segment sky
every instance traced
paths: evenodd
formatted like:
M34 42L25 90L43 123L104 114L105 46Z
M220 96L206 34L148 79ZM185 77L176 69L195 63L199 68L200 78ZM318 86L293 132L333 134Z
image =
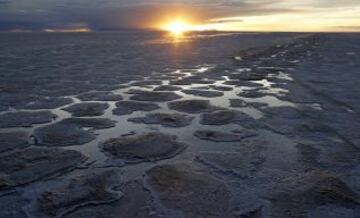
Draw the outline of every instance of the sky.
M353 31L360 32L360 0L227 0L99 0L0 0L0 31L90 31L115 30L127 28L147 28L160 29L166 24L179 20L191 24L195 29L200 30L245 31L321 31Z

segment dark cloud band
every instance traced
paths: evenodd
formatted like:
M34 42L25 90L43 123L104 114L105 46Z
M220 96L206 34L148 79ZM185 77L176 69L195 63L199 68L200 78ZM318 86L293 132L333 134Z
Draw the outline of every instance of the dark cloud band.
M36 30L47 28L66 28L85 27L97 30L102 30L128 28L149 28L161 20L171 19L177 16L184 16L197 23L213 23L214 19L229 17L242 17L291 13L303 13L305 9L308 13L317 8L351 6L360 4L358 0L346 0L342 1L328 0L309 0L289 3L289 1L281 0L224 0L220 1L204 0L113 0L59 0L55 1L43 0L0 0L0 30L5 30L17 28ZM230 20L219 20L215 23L241 22L242 19Z

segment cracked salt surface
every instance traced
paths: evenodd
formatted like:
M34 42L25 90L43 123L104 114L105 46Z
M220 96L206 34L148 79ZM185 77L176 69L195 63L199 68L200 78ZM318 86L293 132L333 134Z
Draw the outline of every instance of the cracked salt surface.
M325 217L329 214L319 207L330 205L335 212L347 208L352 213L360 212L358 205L358 177L351 172L360 154L356 147L356 131L342 131L348 124L340 122L329 127L332 117L340 117L347 121L356 119L356 106L352 113L346 113L328 97L324 98L316 92L308 94L317 102L296 103L304 88L300 89L293 84L306 84L299 80L298 65L308 64L308 49L315 49L313 45L324 43L318 38L323 36L304 36L291 40L285 40L282 44L241 52L231 62L212 64L189 65L178 69L168 69L164 72L154 71L151 75L127 78L126 82L114 84L117 78L106 80L113 85L109 90L97 93L86 90L63 97L72 99L72 103L53 109L45 109L57 117L44 124L35 124L31 127L1 128L0 134L22 132L20 139L26 134L33 137L29 144L20 143L17 148L27 150L20 152L6 148L0 157L20 158L25 171L36 163L42 171L41 178L30 174L37 181L20 187L22 172L8 162L8 168L0 167L0 175L5 174L9 177L0 176L0 187L17 187L16 192L8 196L0 191L0 202L10 202L19 197L19 207L24 208L26 213L40 217L88 217L91 213L99 217L109 216L126 211L134 217L197 217L201 216L230 217L234 215L248 217L287 217L287 211L296 216L307 212ZM109 104L102 115L89 113L93 117L84 117L87 113L78 120L69 119L71 114L63 110L85 102L89 104ZM46 136L54 143L46 145L41 143L42 128L60 124L81 132L80 136L66 132L56 131ZM128 113L114 113L122 101L129 102L137 95L141 96L135 100L142 102ZM64 163L52 163L51 152L62 154L70 149L77 158L69 160L60 155L66 162L66 169L60 168ZM304 186L292 196L283 195L282 192L291 192L296 179L310 181L308 186ZM85 144L79 145L56 143L56 141L77 141L82 134L90 135ZM102 179L109 169L117 179L106 181ZM318 191L328 190L328 194L319 200ZM13 109L12 111L40 112L45 110ZM69 198L64 198L59 193L69 193ZM287 204L283 203L286 196L292 200ZM13 209L7 207L0 217ZM299 203L297 199L299 195L305 196ZM311 205L314 198L320 201ZM14 217L22 217L21 211ZM312 52L313 58L320 54ZM216 211L208 208L222 208ZM293 207L292 202L300 207ZM158 88L164 90L153 92Z

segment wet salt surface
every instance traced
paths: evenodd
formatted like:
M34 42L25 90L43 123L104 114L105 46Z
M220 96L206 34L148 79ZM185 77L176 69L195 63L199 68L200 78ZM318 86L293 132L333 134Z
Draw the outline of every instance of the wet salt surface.
M86 163L73 161L68 164L69 171L59 170L36 182L20 188L19 195L2 197L0 192L0 202L9 201L13 198L27 199L30 203L19 202L28 214L40 217L50 217L55 214L67 217L87 217L96 211L98 217L128 210L135 217L190 217L203 216L226 217L240 216L277 217L297 216L304 213L329 216L320 208L328 204L337 211L350 210L349 215L359 211L357 195L360 189L357 174L350 176L357 165L358 152L356 129L345 134L336 128L349 128L343 123L329 127L332 117L340 117L347 121L358 118L341 111L334 102L313 93L307 93L307 86L298 87L297 65L307 64L306 54L322 41L311 36L286 43L282 46L268 47L255 52L255 58L251 54L242 54L224 67L220 64L207 64L170 70L165 73L154 72L147 76L120 83L118 87L99 94L67 95L62 96L72 99L72 103L48 110L57 117L46 124L36 124L27 128L1 128L0 133L23 132L28 135L30 149L41 145L35 130L66 121L72 115L63 109L84 103L91 104L109 104L102 115L89 117L80 113L80 119L105 119L114 123L114 127L99 129L94 125L71 126L89 134L95 134L91 141L81 145L59 146L63 149L77 151L86 157ZM113 111L124 101L130 100L158 105L150 110L140 110L117 116ZM176 103L196 100L204 101L210 104L203 109L189 108L189 103L183 111L175 108ZM101 181L105 170L113 170L121 175L119 181ZM91 189L94 184L99 185L104 192L116 194L115 199L95 194L84 187ZM62 199L57 190L80 191L71 199ZM140 143L148 133L162 133L152 142ZM161 90L161 96L153 91L173 83L181 89ZM185 146L173 152L168 146L170 140ZM239 75L242 79L231 85L229 75ZM297 185L296 180L305 181L304 186L288 195ZM45 110L12 109L12 112L40 112ZM52 139L62 141L62 137L74 137L60 134L51 135ZM231 98L245 103L239 107L231 105ZM62 181L79 185L71 188L61 185ZM298 101L303 95L310 96L311 102ZM104 152L105 143L114 143L114 147ZM322 199L315 193L323 191L324 185L327 192ZM46 161L38 163L25 158L24 162L37 163L40 169ZM132 199L129 209L121 199ZM9 182L0 176L0 188ZM209 92L223 93L223 96L207 96ZM9 171L0 167L0 172L11 174L17 170ZM246 73L253 71L259 74L255 77ZM208 209L214 206L222 209L215 211ZM12 154L7 145L5 154ZM98 172L86 179L93 170ZM51 157L44 155L45 160L51 161ZM152 114L164 114L148 118ZM141 98L132 99L140 93ZM178 81L186 85L176 85ZM193 93L206 93L199 96ZM130 186L134 192L127 191ZM289 204L283 202L290 198ZM190 196L185 199L178 196ZM167 146L162 145L162 138ZM177 209L179 204L184 209ZM274 186L279 193L273 191Z
M142 111L135 112L129 115L115 116L112 111L116 108L115 102L107 102L110 106L102 116L98 116L95 118L106 118L117 122L114 128L102 130L96 130L97 135L96 140L86 144L78 146L67 147L67 149L72 149L80 151L88 156L93 160L95 160L100 163L106 159L103 153L99 149L98 145L109 138L118 137L122 135L134 132L139 133L151 131L157 131L180 136L178 141L191 142L195 139L192 135L194 131L203 126L199 124L200 114L194 116L195 118L191 126L182 128L174 129L165 128L159 125L152 125L138 124L127 121L131 118L135 118L142 117L150 113L180 113L176 111L167 109L167 102L154 102L162 108L150 112ZM183 97L180 100L192 100L196 99L203 100L209 100L211 105L221 108L227 108L229 105L228 98L236 98L237 89L235 87L233 91L224 92L225 96L208 99L210 98L187 95L179 91L173 92ZM252 107L238 109L256 119L263 117L262 116L262 112ZM58 116L57 123L63 119L71 117L70 115L59 108L51 111ZM129 99L132 95L126 93L133 88L128 88L115 90L114 93L122 95L125 101ZM251 100L248 102L257 102L271 104L271 100L269 103L266 98L260 99ZM182 88L187 89L199 87L198 85L191 85L187 86L182 86ZM145 91L149 91L156 87L154 86L147 88L141 88ZM237 125L229 124L230 129L232 127L235 129L240 127ZM80 102L80 100L72 97L76 103ZM162 84L169 83L165 79ZM215 84L220 84L224 81L219 81ZM31 134L33 130L29 130L30 134ZM38 126L32 129L40 128ZM196 144L202 144L201 142Z

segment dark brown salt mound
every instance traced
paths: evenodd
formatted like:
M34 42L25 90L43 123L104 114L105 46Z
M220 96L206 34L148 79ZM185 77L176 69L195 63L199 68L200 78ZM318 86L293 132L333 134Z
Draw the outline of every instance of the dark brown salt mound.
M191 88L194 90L210 90L211 89L209 85L205 86L192 86Z
M79 145L87 143L95 139L96 136L92 129L102 129L111 128L115 126L115 121L107 119L97 118L69 118L57 123L47 126L36 129L33 135L36 138L37 142L36 144L42 146L66 146Z
M269 94L264 92L260 92L260 91L255 89L253 90L249 90L238 93L238 96L246 98L259 98L264 97L268 95L271 95Z
M259 120L259 121L263 123L265 128L267 128L276 133L284 135L293 135L295 132L296 134L296 129L304 123L309 121L298 119L287 119L279 117L264 117Z
M11 108L20 109L50 109L57 108L58 105L63 103L64 98L52 97L49 96L56 96L54 95L46 96L47 94L42 92L41 95L35 93L31 93L35 89L30 89L31 91L25 90L30 88L21 90L17 88L13 90L14 87L7 91L6 90L6 86L18 85L23 88L29 86L28 79L23 79L27 81L26 85L22 86L21 84L15 84L14 81L9 81L5 84L3 79L2 83L0 99L1 104L0 105L0 109L5 111Z
M190 95L205 97L211 98L214 97L219 97L224 95L224 93L222 92L217 91L201 90L192 89L190 90L182 90L183 93Z
M27 184L51 175L74 168L87 159L79 152L75 151L58 149L52 148L53 149L35 148L28 148L23 150L19 150L5 155L0 156L0 190L12 188L21 185Z
M62 216L62 215L79 207L83 207L89 205L96 204L111 203L121 198L120 192L110 191L111 185L111 181L115 176L113 171L105 171L107 172L95 173L73 176L63 183L51 189L40 194L37 200L36 205L39 212L52 217Z
M181 85L179 86L186 85L191 85L192 83L192 81L182 78L180 79L171 80L169 83L171 85Z
M251 176L262 164L266 160L262 153L262 148L258 144L255 149L251 147L245 149L241 149L241 151L237 152L223 152L219 153L211 152L203 152L196 156L196 160L204 164L205 165L218 170L226 174L229 173L245 178Z
M48 111L44 111L40 112L11 112L0 115L0 128L22 127L30 127L35 124L39 124L48 123L57 118L57 116Z
M318 132L329 133L334 131L328 126L310 119L305 113L298 108L290 107L269 107L260 109L265 113L264 117L259 120L264 123L265 127L277 133L284 134L284 135L303 134ZM314 111L311 115L317 116Z
M177 91L182 90L182 88L177 86L165 85L160 86L156 87L153 91Z
M248 103L245 101L241 99L229 99L230 103L230 107L237 108L241 108L248 107Z
M135 123L154 124L159 124L166 127L174 127L172 128L189 126L194 118L187 115L177 114L156 113L152 113L154 114L147 114L145 117L131 118L128 120Z
M4 111L8 110L8 107L4 106L5 105L0 105L0 111Z
M241 86L252 87L256 88L263 87L263 85L259 83L250 82L250 81L234 80L229 80L222 83L225 85L239 86L237 87Z
M238 131L235 133L227 133L218 131L208 130L199 130L195 132L194 135L195 136L203 140L205 140L217 142L234 142L241 141L246 138L257 136L257 133L256 133L252 131L242 130L243 131Z
M114 127L116 122L112 120L104 118L69 118L62 121L58 123L60 124L77 125L83 128L101 129L105 129Z
M175 80L171 80L170 83L170 85L183 85L200 84L213 84L217 81L209 79L202 76L189 76L187 77Z
M278 190L270 196L273 209L273 215L276 217L307 217L306 215L308 210L321 206L329 205L348 206L350 207L355 206L359 206L359 196L347 186L348 185L334 175L329 173L318 171L312 171L301 175L285 179L282 185L272 190Z
M260 110L262 110L262 109L267 107L268 105L269 107L269 104L261 102L249 102L248 105L252 107L256 108Z
M1 208L0 213L0 217L5 218L28 218L24 209L26 205L30 204L20 195L21 194L16 192L6 195L0 197L0 202Z
M209 87L215 90L220 91L231 91L234 89L232 87L228 86L224 86L214 85L210 85Z
M134 182L129 183L120 188L120 190L124 195L117 201L113 203L109 204L102 204L79 208L75 211L71 213L65 215L64 218L105 218L115 218L124 217L129 218L152 217L149 213L151 212L149 207L151 199L150 193L141 186L138 182L134 181Z
M247 102L241 99L229 99L230 101L230 107L235 108L236 108L253 107L263 111L263 109L268 105L267 103L257 102Z
M62 109L72 114L72 116L77 117L84 117L99 116L103 115L105 110L108 108L109 108L109 104L105 103L80 103Z
M35 130L34 135L36 139L36 145L42 146L55 147L69 146L85 144L94 140L96 137L94 133L90 131L83 130L79 125L54 124L49 126L43 127Z
M162 92L146 91L136 90L135 92L133 91L128 92L130 93L134 93L134 95L130 97L130 100L141 101L147 101L160 102L164 102L176 100L181 98L183 97L173 92Z
M281 116L281 118L292 119L305 119L306 117L303 112L299 109L294 107L289 107L283 106L281 107L271 107L263 108L261 111L265 113L266 113L267 117L277 116Z
M246 81L255 81L262 80L267 78L267 74L265 73L246 72L245 72L241 72L241 73L234 74L230 74L229 77L231 79Z
M297 150L298 148L299 159L306 167L309 166L315 166L319 165L322 151L315 146L319 144L308 144L300 143L296 145Z
M182 213L184 217L230 217L229 210L230 200L231 196L226 187L223 183L206 174L197 172L189 166L180 164L174 165L166 165L156 166L146 172L148 177L148 181L155 191L163 205L167 208Z
M19 149L24 148L30 146L30 145L28 142L28 135L24 132L11 132L7 133L0 133L0 153L3 152L15 149Z
M92 91L84 93L77 95L77 98L81 99L83 101L119 101L123 99L121 95L117 94L112 93L114 92L106 91Z
M152 132L154 133L147 133L139 135L134 135L117 138L110 139L104 142L101 146L104 152L113 158L122 159L129 163L148 162L171 158L175 156L181 152L186 149L187 145L177 142L175 136L167 135L160 133Z
M149 79L154 80L159 80L163 81L164 80L169 80L176 79L180 76L174 75L167 75L163 74L165 75L151 75L149 78Z
M179 78L187 76L187 73L177 72L170 72L172 73L167 75L173 76L177 78Z
M68 104L72 103L74 101L70 98L58 97L40 97L35 100L23 106L22 109L55 109Z
M245 127L254 128L257 126L257 121L252 118L248 115L244 113L239 111L229 110L219 110L213 112L202 114L200 123L204 125L224 125L234 123L234 124L238 124Z
M231 110L219 110L221 111L216 111L208 113L202 115L201 124L206 125L223 125L228 124L233 122L233 121L236 117L236 112Z
M131 86L142 86L161 85L162 83L162 81L160 80L147 80L145 81L139 81L131 83Z
M113 110L113 114L118 115L127 115L137 111L151 111L156 110L160 108L157 104L152 103L148 103L132 101L121 101L116 103L117 108Z
M193 114L207 112L213 111L217 109L214 105L213 107L208 100L185 100L181 101L177 101L168 103L168 105L169 109L187 113L191 113Z

